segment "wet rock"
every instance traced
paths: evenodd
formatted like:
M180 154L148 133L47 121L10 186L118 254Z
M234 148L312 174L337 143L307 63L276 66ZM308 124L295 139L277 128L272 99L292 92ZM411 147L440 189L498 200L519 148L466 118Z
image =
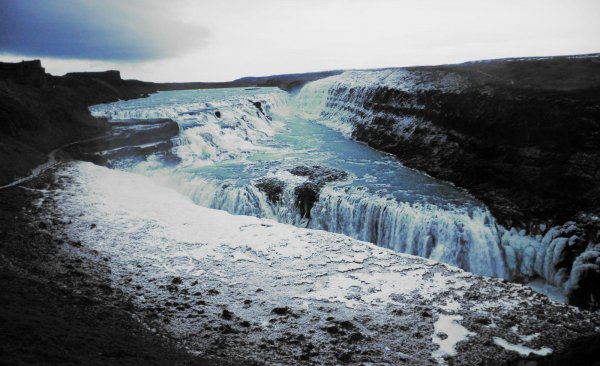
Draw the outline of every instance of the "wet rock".
M295 187L294 191L296 199L296 205L302 217L309 219L311 219L310 212L315 202L319 199L319 195L322 188L328 183L335 181L343 180L347 178L348 174L344 171L323 166L298 166L289 170L289 172L298 176L304 176L308 178L307 181Z
M261 178L256 181L254 185L261 191L267 195L268 200L273 203L277 203L281 200L281 195L285 187L285 183L277 178Z
M262 103L259 101L254 102L254 101L249 100L250 102L251 103L259 110L261 114L265 115L265 113L262 107Z
M354 329L355 327L352 323L352 322L346 320L339 323L339 326L344 329L349 330Z
M221 116L222 116L220 111L215 111L215 113L214 113L217 118L221 118Z
M339 361L344 363L348 363L352 361L352 354L348 352L344 352L344 353L339 354L336 356Z
M235 334L239 333L239 331L233 328L228 324L223 324L225 325L222 325L218 328L221 333L224 334Z
M182 284L183 281L182 280L180 277L174 277L171 282L172 284L177 285Z
M173 284L171 284L166 287L169 292L177 292L178 290L178 286Z
M222 318L226 320L230 320L232 319L234 315L233 312L230 311L226 309L225 308L222 312L221 317Z
M245 320L241 322L240 321L240 325L243 327L247 327L246 328L251 326L250 322L249 322Z
M170 119L158 119L138 120L132 119L132 120L113 122L110 123L110 135L104 138L93 140L75 145L67 149L70 154L82 160L90 161L99 164L110 166L110 161L117 159L145 157L152 154L161 153L167 154L173 146L171 139L179 134L179 125L174 121Z
M358 342L364 339L364 336L359 332L355 332L349 336L348 340L353 343Z
M488 325L491 324L491 319L487 316L481 314L477 314L473 316L473 322L484 325Z
M320 191L323 186L324 185L311 182L306 182L294 188L294 192L296 197L296 205L302 217L310 219L311 217L310 211L313 207L315 202L318 200Z
M327 333L332 334L338 334L340 330L339 330L338 326L334 325L331 325L327 327L326 328Z
M288 170L289 172L295 175L299 176L303 176L307 177L311 181L318 183L324 183L343 180L347 179L348 173L344 171L337 169L324 166L298 166Z
M595 247L591 247L578 256L574 262L570 277L566 284L567 294L569 299L569 303L578 306L589 309L595 309L600 308L600 286L597 286L600 282L600 250Z
M286 315L289 313L289 308L287 307L277 307L272 309L271 313L276 314L281 316Z

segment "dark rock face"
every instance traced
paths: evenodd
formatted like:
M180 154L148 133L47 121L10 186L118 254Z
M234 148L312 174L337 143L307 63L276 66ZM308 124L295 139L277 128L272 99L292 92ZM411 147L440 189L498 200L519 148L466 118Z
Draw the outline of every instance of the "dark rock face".
M300 176L306 176L311 181L318 183L324 183L343 180L347 179L348 175L347 172L341 170L328 167L320 166L299 166L289 170L289 172L295 175Z
M140 82L133 80L122 80L118 72L111 71L103 73L79 73L58 77L46 74L39 60L19 63L0 63L0 182L7 182L12 179L26 174L28 170L45 161L45 154L58 147L74 141L101 135L109 129L106 121L92 117L88 110L88 105L115 101L121 99L133 99L157 90L157 84Z
M279 179L275 178L260 178L255 184L256 187L267 195L268 200L276 205L281 199L281 195L285 187L285 183Z
M149 120L132 120L110 123L110 134L105 137L84 143L78 144L68 149L70 153L83 160L91 161L98 164L109 165L111 160L117 160L127 158L143 158L147 156L158 152L167 153L173 146L171 139L179 134L179 127L177 123L170 119L151 119Z
M325 183L305 182L294 188L294 192L296 197L296 205L299 210L302 217L308 219L312 218L310 212L315 203L319 198L319 193Z
M100 79L115 85L125 84L125 81L121 77L120 72L116 70L107 70L109 71L97 72L76 72L68 73L64 76L68 78L89 79Z
M310 212L316 201L318 201L321 189L328 183L347 179L348 175L347 172L338 169L322 166L298 166L288 170L292 175L307 177L306 181L294 187L295 205L299 211L302 218L310 219ZM259 190L266 194L269 201L275 205L281 202L283 192L286 189L287 183L277 178L262 178L257 180L254 184Z
M592 108L600 103L600 90L592 94L566 95L561 92L551 96L539 96L518 91L497 96L486 96L473 91L454 96L435 92L416 95L417 103L425 106L424 110L401 111L423 120L410 135L394 134L394 119L378 118L371 123L358 126L354 134L356 138L382 150L392 152L409 165L455 183L468 189L488 204L496 216L508 224L520 224L536 219L560 222L569 219L580 210L594 209L600 201L600 152L593 146L600 146L600 126L591 121L600 121L600 113ZM376 90L374 100L381 104L386 104L386 90ZM371 102L375 111L382 110L377 102ZM397 95L401 98L412 97Z
M348 175L347 173L338 169L322 166L299 166L289 170L290 173L299 176L305 176L309 180L294 188L296 199L296 205L299 210L302 217L310 219L310 212L316 201L318 201L320 192L326 183L347 179Z
M33 60L31 61L23 61L19 63L0 63L0 80L11 80L19 84L39 86L43 84L45 80L45 70L41 65L40 60Z
M585 249L572 263L571 277L568 282L570 286L568 296L570 304L589 309L596 309L600 308L600 281L600 243Z

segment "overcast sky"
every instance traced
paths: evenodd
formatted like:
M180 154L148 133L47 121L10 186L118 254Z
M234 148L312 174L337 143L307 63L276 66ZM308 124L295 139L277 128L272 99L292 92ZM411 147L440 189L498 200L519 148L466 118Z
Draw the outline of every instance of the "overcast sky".
M58 75L71 71L85 71L115 69L122 70L123 77L155 81L212 81L229 80L240 77L323 70L451 63L491 58L592 53L600 52L600 0L251 0L108 0L100 1L78 0L0 0L0 61L17 61L40 57L48 72Z

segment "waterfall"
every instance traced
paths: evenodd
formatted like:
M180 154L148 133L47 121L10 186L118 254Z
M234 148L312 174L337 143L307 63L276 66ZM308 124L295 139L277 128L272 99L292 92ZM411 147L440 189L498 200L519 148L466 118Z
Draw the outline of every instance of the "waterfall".
M335 217L331 216L322 219L320 226L328 230L347 233L360 239L371 241L398 251L435 259L458 266L477 274L485 274L514 279L542 278L546 283L563 288L568 291L576 286L570 278L569 269L560 264L565 251L573 244L573 229L568 224L547 229L543 224L533 230L542 234L530 235L524 231L497 225L488 209L482 205L467 215L459 210L449 210L413 205L387 205L382 208L371 200L356 200L350 205L321 199L318 204L327 212L336 212ZM438 71L414 73L404 69L373 71L352 71L308 83L291 102L295 110L305 118L337 130L350 138L356 128L378 119L392 120L395 132L409 138L420 119L413 114L402 114L403 110L417 110L425 108L419 104L417 95L421 91L434 90L452 93L460 92L468 84L457 75ZM389 93L399 93L403 98L392 98L383 106L376 106L373 96L382 89ZM356 216L362 218L350 224ZM341 209L345 214L336 214ZM579 256L584 256L589 250Z
M392 87L400 90L438 88L460 89L460 80L441 76L437 85L423 83L412 74L401 70L385 70L373 72L351 72L307 83L295 97L274 88L256 95L240 90L216 90L211 97L189 91L156 94L145 99L100 105L91 108L93 114L111 119L146 118L171 118L179 124L182 132L175 142L174 152L182 159L178 166L167 166L151 157L128 169L152 178L188 197L198 205L224 210L234 214L271 218L289 224L340 233L400 252L438 260L477 274L511 279L540 277L557 286L565 284L569 277L565 270L557 268L561 251L567 243L556 233L534 236L498 225L487 208L482 203L446 204L415 201L407 203L388 194L353 185L330 184L322 188L307 218L298 208L295 188L307 178L291 175L282 167L265 170L264 174L248 174L246 170L254 167L248 157L258 152L277 152L280 148L273 137L286 126L278 117L293 115L328 126L350 137L356 127L377 117L396 118L396 127L409 134L416 121L415 117L390 114L384 109L378 112L365 107L376 88ZM257 177L279 178L285 185L277 202L273 202L256 185ZM236 163L245 165L224 178L197 173L198 169L209 166L224 170ZM411 103L412 108L418 108L417 100L406 100L398 103ZM398 105L389 108L402 108Z
M154 173L154 179L188 197L198 205L227 211L234 214L274 219L280 222L343 234L401 252L436 260L456 266L477 274L505 278L509 276L500 242L500 234L492 216L485 207L440 207L430 204L412 204L399 201L388 195L374 194L361 187L325 187L320 193L318 200L310 211L310 219L302 217L296 205L297 200L294 189L303 180L289 176L279 202L273 203L252 183L240 185L170 172Z
M311 227L344 234L404 253L411 254L451 264L477 274L506 278L508 274L505 268L502 252L498 244L498 234L493 219L488 211L483 208L448 207L444 208L429 204L411 204L398 201L388 196L379 196L371 194L364 189L352 187L343 190L327 188L322 192L319 200L313 209Z

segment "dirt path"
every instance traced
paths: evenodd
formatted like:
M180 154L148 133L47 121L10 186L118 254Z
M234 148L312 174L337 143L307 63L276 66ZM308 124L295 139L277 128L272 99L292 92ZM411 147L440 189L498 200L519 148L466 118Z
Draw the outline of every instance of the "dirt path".
M67 148L78 144L83 143L99 140L108 136L110 136L106 134L87 139L80 140L66 144L55 149L51 151L48 155L48 160L44 163L39 165L31 170L31 173L27 176L17 179L12 182L2 186L0 186L0 190L16 186L29 181L39 176L46 171L59 163L56 157L57 153Z

